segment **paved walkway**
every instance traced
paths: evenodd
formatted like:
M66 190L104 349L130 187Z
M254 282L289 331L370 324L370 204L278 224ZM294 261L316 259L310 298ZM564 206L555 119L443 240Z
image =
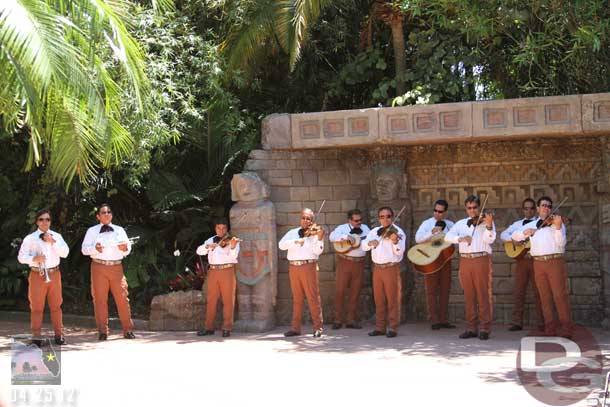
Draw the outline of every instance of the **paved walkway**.
M366 334L370 327L360 330L327 330L328 335L316 340L310 335L287 339L282 336L283 328L264 334L236 334L225 340L219 336L199 338L192 332L137 332L138 339L134 341L123 340L119 333L111 335L109 341L99 343L93 330L73 328L67 330L69 345L62 347L62 386L48 386L56 400L54 405L95 406L295 406L505 406L545 406L534 398L521 386L515 368L521 333L508 333L506 327L496 326L490 341L457 339L458 330L431 331L428 324L402 324L398 338L369 338ZM10 334L27 333L27 322L0 322L0 405L46 405L11 401L11 397L24 397L23 389L29 392L42 386L10 386ZM601 346L608 348L610 334L597 330L592 330ZM61 391L77 397L73 403L57 402Z

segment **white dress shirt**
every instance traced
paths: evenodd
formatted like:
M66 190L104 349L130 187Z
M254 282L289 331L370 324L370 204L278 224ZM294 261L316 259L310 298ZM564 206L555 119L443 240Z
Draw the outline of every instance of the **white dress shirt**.
M43 241L39 236L42 232L39 228L36 231L26 236L21 244L18 256L18 261L23 264L27 264L31 267L40 267L39 263L34 262L33 258L41 254L46 257L45 261L42 265L43 268L54 268L60 264L60 258L67 258L69 251L68 246L60 234L49 229L46 233L52 236L56 243L51 243Z
M108 261L114 261L121 260L131 252L131 244L125 231L122 227L116 225L111 223L107 226L113 227L113 231L100 233L102 225L101 223L88 228L81 249L83 255L96 259ZM117 245L126 242L128 250L124 252L119 249ZM101 253L97 251L95 247L98 242L104 247Z
M400 227L395 224L392 225L398 230L398 236L402 239L398 240L398 244L394 244L391 239L387 238L381 239L377 232L380 228L379 226L374 228L368 233L366 238L361 243L361 249L365 251L371 251L372 261L377 264L398 263L403 260L406 244L406 234ZM374 248L368 245L369 242L375 240L379 240L379 245Z
M455 244L459 243L459 253L470 253L487 252L492 255L492 245L496 238L496 232L495 223L492 223L492 230L488 230L484 221L476 227L474 235L473 237L472 232L474 227L473 225L467 226L469 218L465 218L455 223L445 237L445 241ZM472 241L470 245L466 242L458 242L460 237L472 236Z
M346 240L352 229L351 225L348 223L340 225L334 230L330 233L329 240L332 242L338 242L342 240ZM344 255L351 257L364 257L367 253L358 246ZM361 227L363 234L359 235L362 239L366 237L370 231L370 229L366 224L361 224L360 229Z
M563 223L561 229L557 229L552 225L538 229L535 234L529 237L531 247L529 252L533 256L541 256L553 254L561 254L565 253L565 247L567 240L565 225ZM517 241L525 240L524 231L528 229L536 229L537 222L531 222L523 226L512 234L512 238Z
M500 237L503 242L510 242L514 239L512 239L512 235L515 231L519 229L524 225L523 222L528 220L532 220L529 223L533 222L535 225L535 222L539 219L536 217L528 219L529 218L524 218L513 223L506 229L501 233Z
M209 264L219 265L228 264L238 264L238 256L240 248L239 241L236 245L235 249L231 249L231 244L229 243L223 248L219 246L210 249L206 248L206 245L214 243L214 238L218 236L213 236L205 241L203 244L198 247L196 251L198 255L202 256L207 255Z
M298 233L301 228L299 227L290 230L283 236L278 245L280 250L287 250L287 258L290 261L305 260L317 260L324 249L324 240L318 240L317 235L301 238ZM303 245L298 244L297 241L301 241L305 241Z
M430 217L423 222L418 229L415 236L415 242L420 243L424 242L428 240L433 236L432 231L435 227L437 221L434 217ZM455 223L450 220L446 219L443 220L446 224L445 228L443 229L441 233L446 233L452 228Z

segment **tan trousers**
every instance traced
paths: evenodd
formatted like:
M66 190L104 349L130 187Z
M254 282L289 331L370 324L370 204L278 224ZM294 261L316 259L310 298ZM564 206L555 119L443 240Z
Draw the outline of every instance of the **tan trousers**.
M451 283L451 261L448 261L441 269L434 273L424 275L424 284L426 292L427 304L429 319L432 324L444 323L448 323L448 308Z
M337 256L335 306L335 323L343 323L343 307L346 291L348 294L347 319L347 323L353 323L358 321L357 311L360 293L363 283L364 261L356 262Z
M542 318L542 312L539 293L536 286L533 262L533 258L529 257L522 257L516 261L515 278L515 283L513 295L514 303L512 317L512 324L514 325L523 326L523 318L526 293L528 284L531 278L534 290L535 300L536 318Z
M62 294L62 288L61 273L57 271L49 273L50 283L45 283L45 276L40 276L39 272L35 271L31 271L28 278L29 284L28 292L31 314L31 330L33 336L41 336L41 330L46 299L49 305L51 320L55 336L63 336L63 330L62 311L61 306L63 301Z
M234 317L234 310L236 291L236 286L235 267L217 270L213 269L208 269L207 280L207 294L206 317L205 324L206 330L214 330L214 324L216 313L218 300L221 296L223 307L223 322L222 329L231 331L233 327Z
M478 327L481 331L490 332L492 317L492 279L491 256L483 256L474 259L460 257L459 270L459 277L460 283L464 291L465 303L465 314L468 330L475 332L477 331L477 304L478 306Z
M384 332L389 319L389 328L397 333L400 321L401 287L400 267L398 264L391 267L381 268L376 265L373 268L373 284L374 298L376 310L376 330ZM388 314L386 319L386 313Z
M558 258L545 261L540 261L534 260L534 265L535 281L539 292L545 326L545 334L553 336L557 334L561 336L567 336L571 335L573 328L569 295L566 282L567 280L567 268L564 259ZM559 319L559 328L554 320L553 305L554 303Z
M303 308L303 302L306 297L308 303L314 330L322 329L323 325L323 321L320 294L319 293L318 268L317 263L310 263L299 266L289 265L289 276L291 289L293 297L293 307L292 330L301 333L301 323Z
M108 333L108 293L111 292L115 301L122 327L123 333L133 330L133 326L128 295L128 286L127 281L123 273L123 268L121 264L109 266L93 262L91 262L91 290L97 327L99 333Z

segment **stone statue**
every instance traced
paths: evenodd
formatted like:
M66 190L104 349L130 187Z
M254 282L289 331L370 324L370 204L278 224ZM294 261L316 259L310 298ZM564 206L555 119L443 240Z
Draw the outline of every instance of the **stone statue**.
M237 316L234 329L247 332L261 332L273 329L275 320L274 309L277 291L277 247L275 209L274 204L269 200L270 194L269 186L254 172L244 172L233 176L231 183L232 200L237 202L230 210L231 233L242 240L236 274L237 278Z

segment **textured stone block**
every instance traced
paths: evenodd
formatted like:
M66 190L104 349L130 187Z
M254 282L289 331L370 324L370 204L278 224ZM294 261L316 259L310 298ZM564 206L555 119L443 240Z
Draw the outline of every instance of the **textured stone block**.
M261 126L261 140L264 150L283 149L289 149L292 147L291 132L291 119L289 114L271 114L263 119Z

